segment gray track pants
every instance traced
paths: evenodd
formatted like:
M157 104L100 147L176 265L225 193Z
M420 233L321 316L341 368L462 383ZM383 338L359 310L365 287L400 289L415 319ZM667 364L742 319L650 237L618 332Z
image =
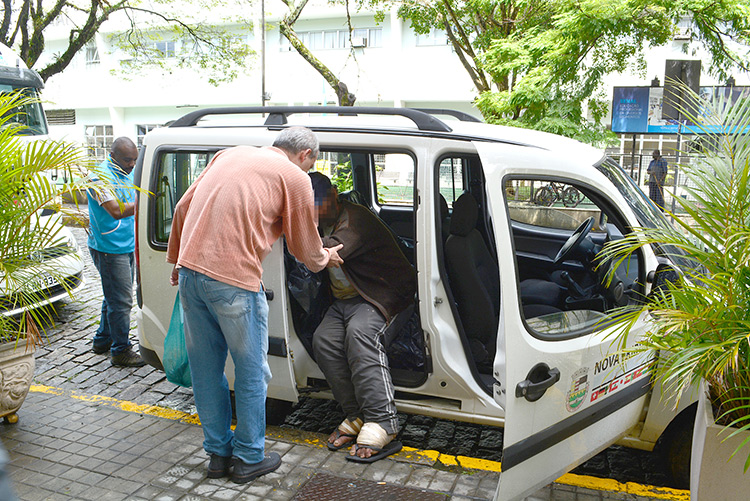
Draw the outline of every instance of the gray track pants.
M389 435L399 432L394 399L394 391L385 350L382 341L387 324L379 310L359 296L345 300L336 300L326 313L313 338L313 347L316 360L331 387L334 397L341 405L348 419L353 420L360 416L365 422L377 422Z

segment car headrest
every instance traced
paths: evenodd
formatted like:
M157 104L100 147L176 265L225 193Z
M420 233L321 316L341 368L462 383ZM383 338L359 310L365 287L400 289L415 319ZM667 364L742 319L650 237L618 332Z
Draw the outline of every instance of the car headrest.
M470 193L466 192L459 197L453 204L453 211L451 219L450 231L451 235L463 236L467 236L470 232L476 228L476 224L478 212L478 208L476 200Z
M351 190L343 192L339 193L339 198L355 204L366 206L365 200L363 196L359 191L355 190Z

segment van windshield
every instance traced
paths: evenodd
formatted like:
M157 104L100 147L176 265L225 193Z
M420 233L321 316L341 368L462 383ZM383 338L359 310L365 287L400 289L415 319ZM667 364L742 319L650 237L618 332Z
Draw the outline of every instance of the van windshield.
M37 89L30 87L22 87L18 85L6 83L0 83L0 93L4 93L16 91L22 88L24 95L35 99L35 101L20 107L16 110L17 114L15 120L28 127L22 133L25 135L48 135L48 129L42 105L39 101L40 97Z
M672 227L670 223L661 211L643 192L634 181L617 162L607 156L602 162L595 167L609 179L626 200L634 212L641 226L651 228L659 228ZM697 264L684 257L684 252L679 248L669 245L655 246L655 253L667 257L684 270L694 269Z

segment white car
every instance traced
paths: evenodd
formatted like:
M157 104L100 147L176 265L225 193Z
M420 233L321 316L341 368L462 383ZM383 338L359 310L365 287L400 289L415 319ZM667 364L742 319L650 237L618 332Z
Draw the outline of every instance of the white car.
M28 299L21 305L16 297L18 290L12 290L7 294L5 277L0 274L0 314L11 317L15 317L27 310L37 308L54 303L74 293L85 285L84 274L84 263L80 253L80 249L72 232L64 225L61 217L45 210L41 214L41 224L53 237L53 242L49 247L36 251L29 256L29 260L39 264L29 267L28 274L32 276L33 284L27 291L27 298L33 298L30 304Z
M667 224L660 212L615 162L601 151L569 139L529 130L487 125L458 112L376 108L284 107L210 109L193 112L147 136L136 167L136 182L154 195L141 195L137 209L138 327L141 354L153 365L159 367L176 291L168 282L172 267L164 261L174 205L218 150L236 145L269 145L286 125L306 125L316 132L322 148L316 169L325 173L349 172L353 190L343 195L371 209L391 228L418 274L418 291L413 310L402 316L388 351L400 411L504 427L503 469L497 499L515 499L532 492L617 441L633 447L651 450L662 435L677 475L684 479L689 458L679 451L692 432L690 399L683 399L681 409L670 409L651 379L656 354L622 357L611 338L605 315L617 307L642 301L671 266L663 249L647 247L617 267L611 284L603 276L613 263L597 266L594 256L606 241L622 238L632 227ZM269 361L273 376L268 389L269 398L293 403L302 394L332 399L324 377L311 356L310 337L326 304L319 301L316 277L301 269L279 241L264 262L264 283L269 292ZM635 334L647 329L647 318L635 325ZM232 385L233 367L230 358L226 373Z

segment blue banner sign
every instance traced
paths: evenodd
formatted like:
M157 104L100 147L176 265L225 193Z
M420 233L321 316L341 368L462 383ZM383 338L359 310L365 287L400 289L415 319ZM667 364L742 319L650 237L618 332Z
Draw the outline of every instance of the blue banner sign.
M708 132L717 132L717 127L706 127L706 131L696 125L679 124L676 120L667 119L661 116L664 97L664 87L615 87L613 94L612 117L611 130L616 133L631 133L678 134L678 133L701 134ZM710 99L714 96L721 94L727 97L731 96L731 101L735 102L741 97L750 95L749 87L738 87L700 87L700 94L702 98Z

